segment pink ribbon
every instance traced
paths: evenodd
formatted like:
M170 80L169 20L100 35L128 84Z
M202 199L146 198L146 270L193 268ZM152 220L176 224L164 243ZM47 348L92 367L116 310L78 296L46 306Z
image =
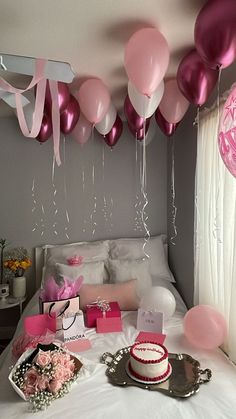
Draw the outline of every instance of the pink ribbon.
M107 311L111 311L111 308L109 303L105 299L101 299L99 296L95 301L90 304L87 304L87 307L91 308L100 309L102 312L104 318L105 316Z
M24 89L19 89L14 87L2 78L0 78L0 88L7 92L16 94L15 95L17 116L21 130L24 136L30 138L36 138L40 130L43 117L45 97L46 85L46 80L44 77L44 71L47 60L43 59L37 59L35 63L35 73L29 85ZM49 83L52 101L52 119L53 133L54 153L58 167L61 163L59 146L60 148L60 119L58 99L58 89L56 81L50 80ZM22 93L26 92L37 84L37 88L35 106L31 130L28 127L25 118L21 97Z

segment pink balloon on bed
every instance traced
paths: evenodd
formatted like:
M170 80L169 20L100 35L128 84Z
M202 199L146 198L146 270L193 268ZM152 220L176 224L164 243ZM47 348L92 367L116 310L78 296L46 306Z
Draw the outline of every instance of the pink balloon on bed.
M226 322L222 314L212 307L207 305L197 305L189 310L186 314L184 318L184 332L186 337L191 344L199 348L206 349L214 349L220 346L224 341L227 335L227 327Z

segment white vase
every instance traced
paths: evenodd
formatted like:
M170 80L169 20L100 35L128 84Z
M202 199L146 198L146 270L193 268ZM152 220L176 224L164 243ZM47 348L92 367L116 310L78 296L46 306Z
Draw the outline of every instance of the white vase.
M26 294L26 277L22 276L20 277L14 277L13 280L13 297L18 298L23 298Z

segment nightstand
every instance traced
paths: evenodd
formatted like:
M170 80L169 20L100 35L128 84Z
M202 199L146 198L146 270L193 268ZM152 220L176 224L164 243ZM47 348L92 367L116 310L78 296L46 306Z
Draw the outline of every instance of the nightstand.
M23 304L27 297L26 296L22 298L16 298L9 296L10 297L2 298L0 300L0 310L5 309L11 308L17 306L19 306L20 312L20 316L21 316L23 309Z

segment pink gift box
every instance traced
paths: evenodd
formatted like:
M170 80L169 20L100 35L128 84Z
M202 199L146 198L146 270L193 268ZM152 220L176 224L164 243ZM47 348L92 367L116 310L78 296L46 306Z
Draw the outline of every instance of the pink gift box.
M86 325L89 329L90 328L96 327L98 318L121 318L121 314L119 304L116 302L110 302L109 305L111 309L112 310L107 311L103 313L100 308L99 309L96 305L92 306L87 306L86 309L86 314L85 318L86 320Z
M122 325L121 318L119 317L115 317L109 318L103 317L101 318L97 318L97 325L96 329L97 333L102 333L121 332L122 330Z

